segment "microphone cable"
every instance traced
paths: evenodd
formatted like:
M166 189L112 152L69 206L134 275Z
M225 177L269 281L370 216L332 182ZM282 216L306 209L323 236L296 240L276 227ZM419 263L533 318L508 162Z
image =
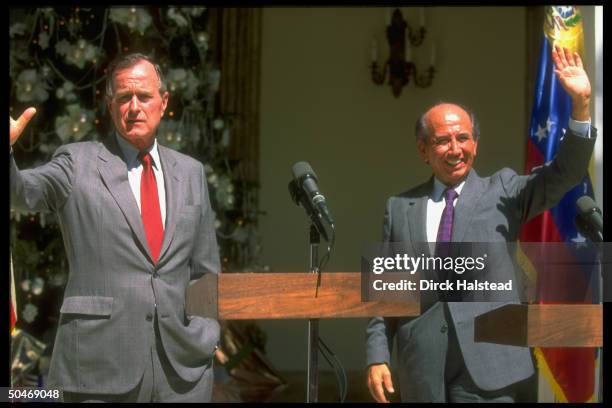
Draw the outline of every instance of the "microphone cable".
M331 253L335 244L335 224L329 224L331 229L331 237L328 243L327 249L327 253L321 258L317 267L317 273L321 274L320 273L330 259Z
M339 402L345 402L347 394L348 386L347 382L347 378L345 370L341 363L336 356L326 344L320 336L319 341L318 348L321 353L330 366L334 369L334 371L338 385L339 398Z
M347 383L347 378L345 370L341 363L336 356L319 335L318 340L318 349L327 362L334 371L338 385L339 398L339 402L343 402L346 400L348 384ZM331 237L328 243L327 252L321 259L317 267L318 278L317 281L317 290L320 285L321 273L329 260L335 244L335 225L330 223L331 231Z

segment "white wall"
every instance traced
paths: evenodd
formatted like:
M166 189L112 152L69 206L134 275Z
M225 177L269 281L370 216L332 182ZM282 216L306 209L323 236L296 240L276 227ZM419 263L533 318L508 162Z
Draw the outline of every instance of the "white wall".
M595 151L594 174L593 172L594 183L595 199L599 206L603 208L603 143L604 139L603 118L603 6L579 6L583 16L583 20L585 51L585 65L591 81L592 87L592 122L597 128L600 136L597 141Z
M382 217L386 198L424 181L431 174L416 154L413 129L417 117L430 105L440 100L457 101L473 108L481 122L481 140L475 167L481 175L489 175L504 165L523 172L527 130L525 82L525 9L521 7L428 7L426 14L429 36L421 49L413 49L419 69L429 64L429 46L436 44L438 73L431 88L419 89L410 84L396 100L387 86L376 86L371 82L369 70L372 37L378 37L380 59L388 54L384 34L385 9L361 7L331 8L264 8L263 15L261 122L261 210L268 213L259 219L264 248L263 261L275 271L306 271L308 266L308 224L302 209L291 203L287 188L293 163L302 160L308 161L316 172L337 224L336 247L327 271L359 271L361 243L380 240ZM305 370L307 324L303 321L260 321L268 335L268 355L276 367L283 370ZM322 336L337 354L347 369L361 369L364 365L364 319L322 321ZM404 17L411 23L418 23L418 9L403 8Z

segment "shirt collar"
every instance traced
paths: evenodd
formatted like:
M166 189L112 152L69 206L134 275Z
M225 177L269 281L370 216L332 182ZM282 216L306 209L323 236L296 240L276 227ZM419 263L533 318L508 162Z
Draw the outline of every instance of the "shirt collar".
M116 138L123 155L123 157L129 169L140 166L141 164L138 155L141 152L133 146L117 133L115 133ZM159 153L158 149L158 145L156 139L154 139L154 144L145 150L151 155L153 168L159 169L158 163L160 163Z
M432 191L431 197L434 202L438 202L442 200L444 191L447 189L447 186L440 181L434 176L433 190ZM465 184L465 178L462 182L452 188L457 192L458 195L460 195L463 188Z

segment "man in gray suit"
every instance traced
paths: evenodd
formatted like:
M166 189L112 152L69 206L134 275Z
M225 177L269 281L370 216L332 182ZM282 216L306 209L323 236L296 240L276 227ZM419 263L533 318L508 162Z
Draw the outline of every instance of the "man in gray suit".
M389 199L387 203L384 220L383 241L410 243L413 248L428 242L513 242L517 239L521 224L555 204L567 191L580 182L586 171L595 141L596 131L590 125L590 83L579 56L564 49L554 48L553 53L558 79L573 101L569 127L555 160L526 176L520 176L506 167L490 177L480 178L472 168L478 145L478 128L474 116L455 104L438 104L427 111L416 124L417 148L422 159L432 167L433 177L426 183ZM500 306L500 303L471 302L443 302L437 300L422 303L422 314L415 318L372 318L366 330L367 344L368 386L373 397L379 402L388 402L385 392L394 393L389 365L393 338L397 338L401 401L467 402L485 401L514 402L518 383L532 376L534 371L528 348L474 342L474 317Z
M49 163L30 170L19 170L11 153L10 179L12 206L29 211L54 212L59 220L70 268L49 374L49 387L63 389L65 401L207 402L211 400L213 355L219 339L219 325L216 320L185 315L185 297L188 284L207 273L219 273L220 267L213 217L203 166L196 160L158 144L156 140L156 132L167 105L168 97L159 66L143 54L129 54L108 69L107 104L116 130L104 143L90 142L67 144L58 149ZM36 111L29 107L17 121L10 119L10 142L12 146Z

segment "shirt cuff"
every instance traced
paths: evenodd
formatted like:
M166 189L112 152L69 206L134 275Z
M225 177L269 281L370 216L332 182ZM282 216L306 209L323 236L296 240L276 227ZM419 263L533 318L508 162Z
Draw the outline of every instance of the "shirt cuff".
M570 117L568 125L569 129L578 136L585 138L590 138L590 130L591 124L590 120L586 121L578 121L571 118Z

